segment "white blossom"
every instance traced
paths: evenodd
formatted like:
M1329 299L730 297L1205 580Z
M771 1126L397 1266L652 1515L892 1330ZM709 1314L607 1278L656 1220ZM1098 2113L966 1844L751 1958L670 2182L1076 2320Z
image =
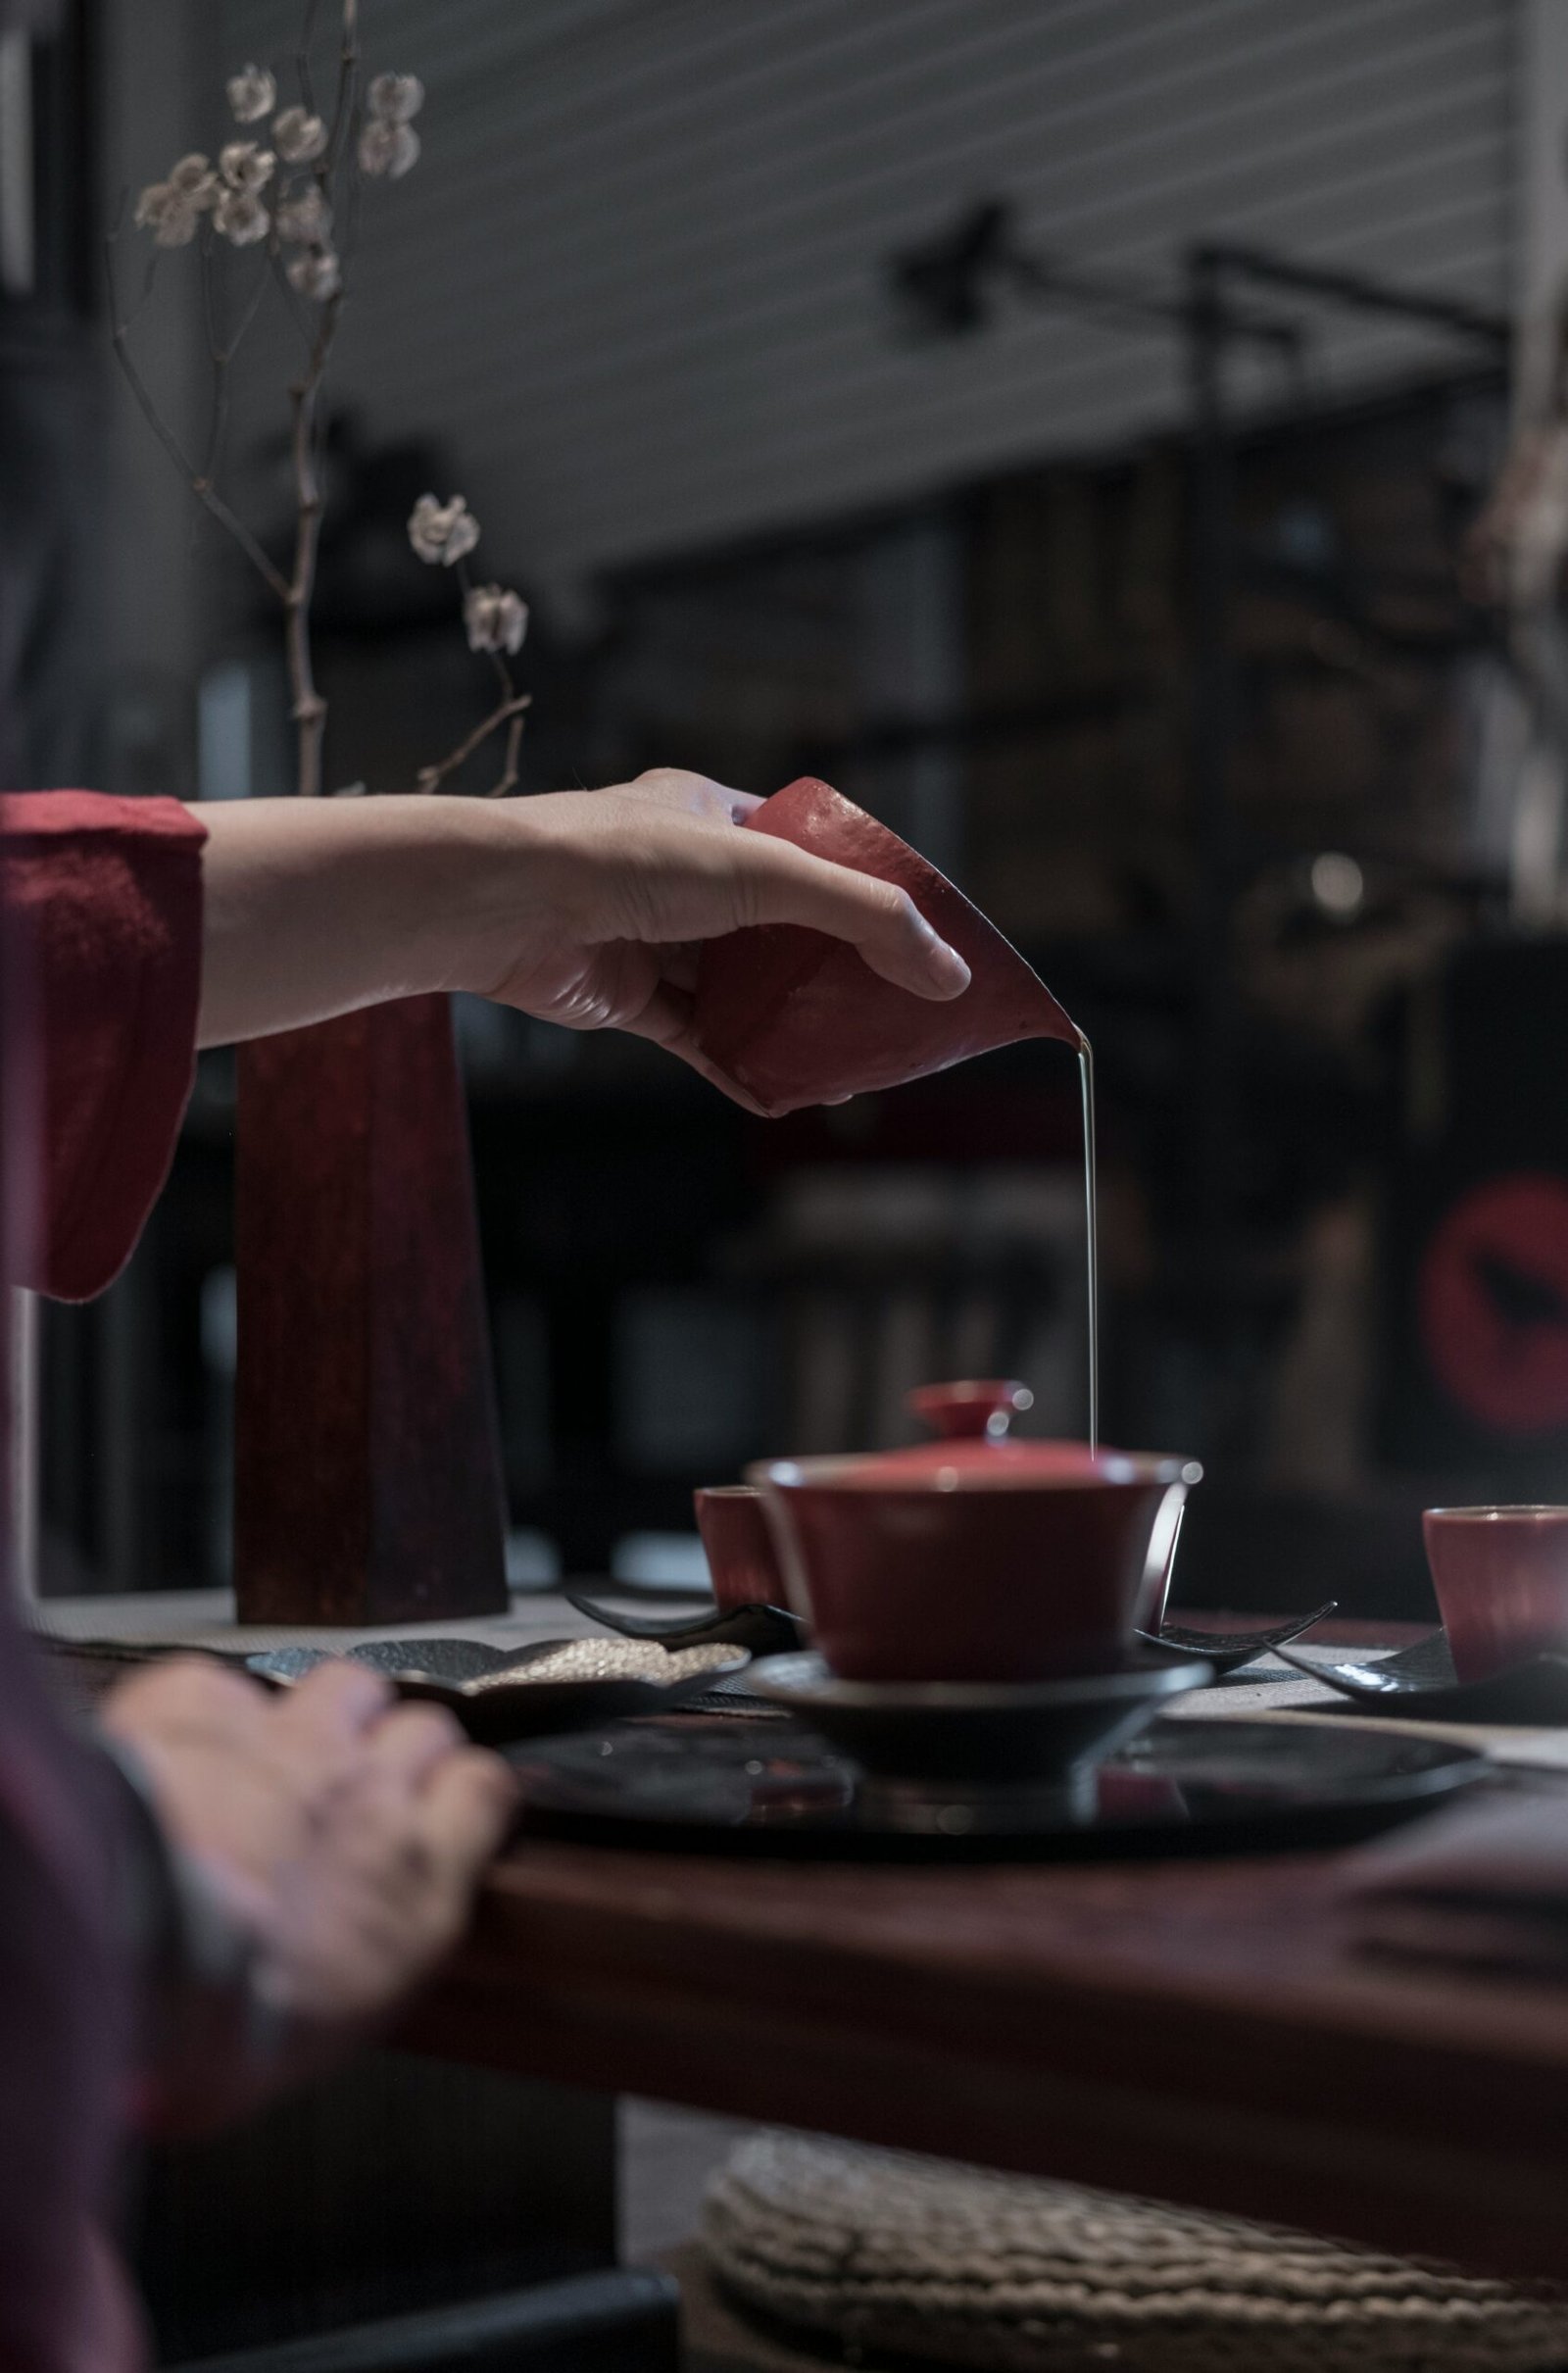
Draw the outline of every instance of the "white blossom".
M514 591L494 584L469 589L464 603L464 617L469 648L476 653L518 653L524 638L529 617L527 606Z
M184 246L193 239L199 224L202 208L186 191L175 188L172 182L150 184L140 193L134 212L134 222L138 227L151 229L157 245L167 248Z
M473 550L479 539L480 530L463 496L456 495L443 505L432 493L420 496L409 520L409 536L415 553L424 563L451 566Z
M395 124L376 119L367 124L361 134L358 151L360 167L368 176L385 176L395 180L407 173L417 160L421 148L418 136L408 124Z
M327 126L321 118L300 106L292 106L278 113L272 125L272 137L278 152L286 163L295 165L313 162L324 154L328 141Z
M228 79L226 87L229 105L234 118L241 123L259 122L270 114L276 103L276 84L271 73L248 62L243 70Z
M218 179L206 155L199 152L192 152L178 159L170 173L168 187L180 195L199 211L205 211L215 204L218 192Z
M339 258L329 246L314 246L290 261L286 269L288 281L301 295L312 301L324 302L339 292L342 283Z
M247 246L266 238L270 227L270 219L267 209L252 191L231 188L222 190L218 200L214 220L219 232L236 246Z
M256 141L238 141L226 145L220 152L220 165L223 178L231 189L255 194L264 188L272 177L276 163L274 151L261 148Z
M367 105L370 118L389 124L407 124L421 110L425 96L424 87L417 75L384 73L375 76L369 83L367 94Z
M313 182L302 190L282 200L275 208L275 222L279 236L285 243L301 245L325 245L333 225L331 209L318 186Z

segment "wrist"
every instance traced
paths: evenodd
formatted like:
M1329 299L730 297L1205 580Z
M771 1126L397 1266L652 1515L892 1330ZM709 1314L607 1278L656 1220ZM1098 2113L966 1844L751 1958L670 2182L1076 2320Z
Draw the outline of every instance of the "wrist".
M417 937L423 988L487 996L516 964L519 953L542 931L552 908L559 865L543 815L548 799L495 801L436 795L430 798L429 837L417 881L418 918L411 924L411 939Z

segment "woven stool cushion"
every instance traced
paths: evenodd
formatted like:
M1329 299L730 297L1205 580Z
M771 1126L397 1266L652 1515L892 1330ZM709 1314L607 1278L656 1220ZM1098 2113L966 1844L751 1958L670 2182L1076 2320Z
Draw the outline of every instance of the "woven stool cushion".
M1301 2234L1083 2189L795 2135L766 2133L744 2142L710 2185L702 2240L718 2282L743 2304L848 2346L1023 2373L1081 2373L1102 2365L1136 2373L1553 2373L1568 2365L1568 2290L1471 2278L1432 2263L1372 2254Z

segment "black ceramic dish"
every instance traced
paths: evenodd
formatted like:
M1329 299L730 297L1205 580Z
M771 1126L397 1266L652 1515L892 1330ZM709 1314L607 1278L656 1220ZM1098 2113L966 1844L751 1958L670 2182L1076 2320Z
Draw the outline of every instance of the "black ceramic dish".
M1338 1602L1330 1601L1308 1613L1274 1627L1247 1632L1208 1631L1164 1624L1156 1635L1137 1634L1146 1644L1200 1656L1222 1678L1296 1639L1336 1610Z
M1543 1655L1480 1682L1461 1683L1456 1680L1446 1641L1442 1631L1387 1657L1320 1663L1280 1652L1289 1664L1334 1691L1351 1709L1394 1719L1547 1727L1568 1724L1568 1657Z
M1448 1742L1333 1724L1184 1720L1161 1721L1112 1757L1055 1782L981 1787L947 1782L877 1779L805 1724L669 1720L517 1749L510 1756L520 1779L523 1833L658 1851L837 1860L1096 1860L1321 1849L1365 1838L1426 1810L1486 1773L1485 1757Z
M748 1655L738 1648L729 1661L663 1683L634 1678L529 1680L530 1667L567 1643L554 1639L514 1652L458 1639L368 1642L344 1652L297 1646L248 1656L248 1669L277 1686L290 1686L330 1655L345 1655L388 1675L402 1698L448 1706L471 1738L492 1745L544 1737L674 1709L748 1665Z
M1170 1698L1209 1681L1212 1670L1197 1658L1149 1648L1118 1672L1021 1685L857 1683L839 1680L814 1652L765 1658L747 1673L747 1692L805 1721L869 1771L903 1777L983 1784L1055 1780L1092 1757L1103 1756L1148 1725Z
M785 1654L804 1646L805 1630L798 1618L784 1609L757 1602L726 1609L713 1608L680 1620L622 1613L582 1593L565 1592L567 1603L591 1620L624 1637L657 1643L672 1649L712 1644L733 1644L760 1657Z

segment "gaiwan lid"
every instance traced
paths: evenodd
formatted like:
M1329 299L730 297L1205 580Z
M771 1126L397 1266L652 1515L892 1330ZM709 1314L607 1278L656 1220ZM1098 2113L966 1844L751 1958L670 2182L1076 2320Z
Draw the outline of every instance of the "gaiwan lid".
M920 1387L908 1396L908 1406L931 1426L938 1439L889 1452L801 1463L805 1475L842 1485L871 1488L939 1484L944 1489L1057 1479L1120 1478L1135 1464L1124 1453L1091 1449L1087 1442L1020 1440L1010 1436L1011 1418L1033 1407L1033 1393L1015 1380L965 1380Z

